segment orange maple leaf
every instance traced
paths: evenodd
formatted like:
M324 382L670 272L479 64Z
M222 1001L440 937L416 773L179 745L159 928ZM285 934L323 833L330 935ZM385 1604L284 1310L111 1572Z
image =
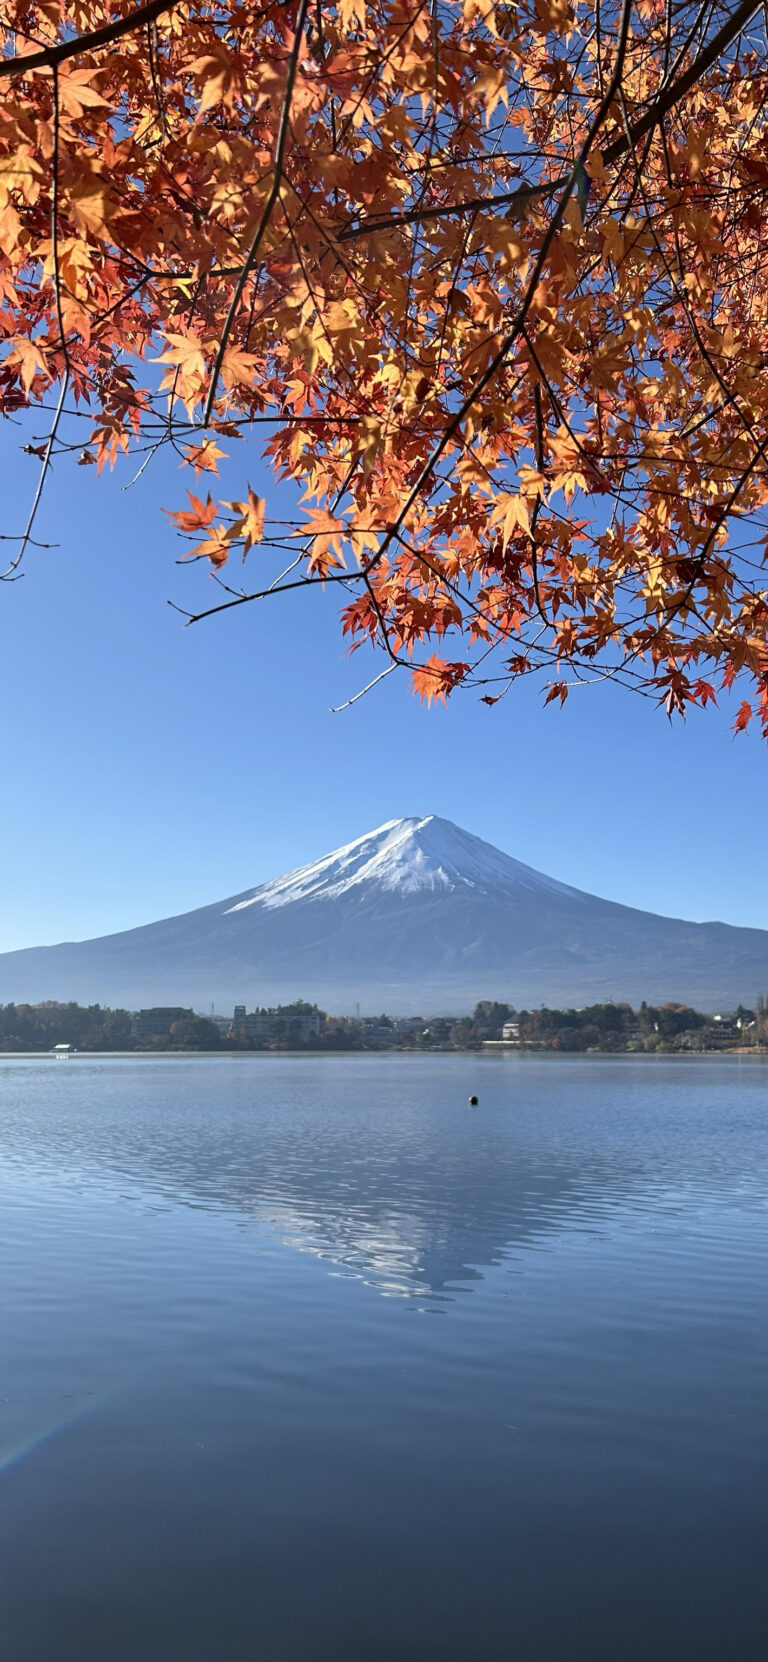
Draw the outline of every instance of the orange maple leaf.
M232 388L241 383L249 386L253 383L255 372L258 367L258 359L253 355L234 347L227 347L222 361L221 378L225 387Z
M226 505L238 516L233 529L233 538L238 540L242 537L244 542L243 555L244 561L251 548L261 542L263 537L266 502L252 491L249 485L247 502L231 502Z
M19 364L20 368L20 376L25 392L28 393L36 374L40 372L48 374L48 367L40 347L28 337L14 337L11 348L3 361L7 365Z
M218 473L218 460L227 454L219 449L212 439L207 439L196 445L185 446L184 465L191 465L194 469L197 478L202 470L214 474Z
M194 533L210 525L217 512L217 504L212 501L209 493L205 504L188 489L187 494L191 507L187 510L173 511L164 509L163 512L174 522L181 533Z
M436 701L446 702L450 684L450 665L434 653L424 664L415 666L411 673L411 688L421 701L429 707Z

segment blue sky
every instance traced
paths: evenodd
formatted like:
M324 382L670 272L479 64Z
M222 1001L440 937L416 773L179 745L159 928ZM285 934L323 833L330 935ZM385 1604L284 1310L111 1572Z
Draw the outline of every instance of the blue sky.
M492 711L466 693L441 710L424 711L396 677L343 714L329 712L366 679L366 662L345 656L333 597L317 594L255 606L185 629L166 601L195 606L212 595L205 569L174 564L180 549L159 506L180 507L191 476L165 461L126 492L115 479L59 462L35 534L58 541L56 550L30 550L22 582L0 586L0 721L4 791L0 835L0 950L112 932L228 896L312 858L392 817L435 811L562 880L628 904L690 918L768 926L764 857L768 796L768 751L758 737L731 738L732 707L673 725L652 706L609 686L578 691L563 709L543 709L541 689L522 685ZM19 454L20 429L8 427L0 436L4 483L1 531L19 530L35 485L37 460ZM263 492L268 482L252 457L250 481Z

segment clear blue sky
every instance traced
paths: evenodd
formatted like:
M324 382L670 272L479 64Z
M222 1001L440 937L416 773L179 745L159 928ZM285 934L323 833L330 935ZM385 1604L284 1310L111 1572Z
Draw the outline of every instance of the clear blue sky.
M329 712L367 678L362 654L349 661L341 643L334 598L315 595L254 606L185 630L166 600L195 606L212 594L204 568L175 566L179 546L158 507L183 505L183 485L195 481L166 462L125 493L119 482L60 461L36 533L59 541L56 551L29 551L23 582L0 587L3 812L0 821L0 950L112 932L228 896L312 858L394 816L440 813L561 880L629 904L689 918L768 926L765 849L768 814L768 750L757 737L731 738L732 707L671 726L652 706L610 687L579 690L562 710L542 709L541 690L523 685L492 711L465 693L442 711L423 711L396 677L342 715ZM4 483L1 530L19 530L35 483L37 461L18 454L19 429L0 432ZM251 460L251 481L264 491L265 477ZM256 579L258 554L251 555L249 576Z

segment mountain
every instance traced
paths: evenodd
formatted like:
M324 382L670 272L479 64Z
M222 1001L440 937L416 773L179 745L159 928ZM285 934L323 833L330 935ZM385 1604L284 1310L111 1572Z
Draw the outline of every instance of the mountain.
M395 1014L467 1011L481 998L499 998L521 1007L579 1005L610 998L634 1002L679 999L709 1010L753 1002L757 992L768 988L768 932L713 923L696 924L636 910L585 893L541 874L442 818L395 819L313 863L241 894L180 916L94 940L0 954L0 1002L70 999L136 1008L156 1004L188 1004L228 1011L236 1001L251 1007L304 998L334 1012L389 1010Z

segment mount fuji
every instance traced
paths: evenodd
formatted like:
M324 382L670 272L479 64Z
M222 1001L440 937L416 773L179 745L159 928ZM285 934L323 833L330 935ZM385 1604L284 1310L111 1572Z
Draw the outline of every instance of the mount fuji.
M333 1012L389 1010L392 1014L465 1012L481 998L496 998L520 1007L578 1005L608 999L657 1002L674 998L710 1010L753 1002L757 992L768 988L768 932L716 923L692 923L644 912L584 893L534 870L446 820L432 815L391 821L313 863L240 894L183 915L94 940L0 954L0 1002L69 999L135 1008L155 1004L181 1004L230 1010L236 1001L251 1007L305 998Z

